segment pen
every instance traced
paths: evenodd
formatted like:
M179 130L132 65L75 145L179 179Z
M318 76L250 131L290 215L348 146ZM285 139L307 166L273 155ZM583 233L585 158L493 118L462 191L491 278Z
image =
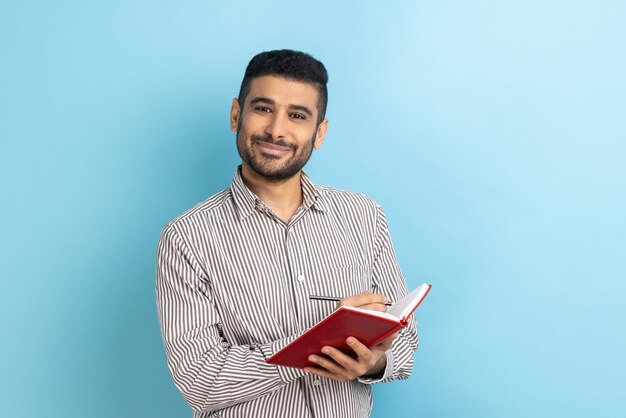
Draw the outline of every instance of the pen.
M332 301L339 301L345 298L343 298L331 296L325 296L311 295L310 294L309 299L313 300ZM397 304L394 302L389 302L384 304L387 306L393 306Z

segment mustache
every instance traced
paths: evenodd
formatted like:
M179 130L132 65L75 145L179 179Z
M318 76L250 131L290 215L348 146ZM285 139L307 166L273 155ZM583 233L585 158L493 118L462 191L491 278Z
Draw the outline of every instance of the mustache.
M289 143L284 140L281 139L277 140L273 140L271 136L272 135L266 134L268 135L259 135L253 134L252 136L251 134L251 139L256 142L263 142L279 146L286 147L290 148L294 150L297 148L294 144Z

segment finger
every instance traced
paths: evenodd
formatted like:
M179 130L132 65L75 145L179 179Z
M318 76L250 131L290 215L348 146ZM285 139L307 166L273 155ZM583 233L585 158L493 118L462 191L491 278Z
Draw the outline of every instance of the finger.
M355 295L345 298L338 302L338 306L347 306L360 307L366 305L375 304L379 304L384 305L387 301L387 297L367 291L359 294Z
M338 375L345 375L345 369L332 359L322 356L316 355L312 355L308 358L310 362L314 363L318 366L328 371ZM326 355L329 350L323 350L325 349L322 350Z
M378 303L372 303L374 304L370 304L358 306L358 308L382 312L387 312L388 307L384 304Z
M353 379L366 373L376 362L375 357L370 353L362 358L360 356L356 359L332 347L323 347L322 352L333 359L341 368L341 370L333 369L332 370L343 375L350 379Z
M304 368L304 371L310 374L338 381L345 381L350 380L342 375L338 375L320 367L315 367L309 366Z
M383 304L387 303L387 298L383 295L372 293L371 291L367 291L356 295L353 295L347 298L345 298L339 302L341 306L345 305L358 307L359 306L375 303Z
M357 355L359 359L366 361L370 361L372 356L371 350L357 339L353 337L350 337L345 340L349 346Z
M356 360L352 357L335 348L328 346L322 347L322 352L334 361L337 365L343 369L352 369L358 366L358 360Z
M371 349L369 348L357 339L353 337L350 337L345 340L350 347L357 355L357 357L360 366L358 370L359 372L358 376L362 375L375 366L379 359L383 356L386 349Z

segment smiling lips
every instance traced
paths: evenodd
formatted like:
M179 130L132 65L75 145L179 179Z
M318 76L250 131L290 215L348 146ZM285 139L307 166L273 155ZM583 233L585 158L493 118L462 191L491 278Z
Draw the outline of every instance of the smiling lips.
M262 141L255 141L256 146L258 146L261 151L265 154L277 157L281 157L291 152L292 148L286 146L282 146Z

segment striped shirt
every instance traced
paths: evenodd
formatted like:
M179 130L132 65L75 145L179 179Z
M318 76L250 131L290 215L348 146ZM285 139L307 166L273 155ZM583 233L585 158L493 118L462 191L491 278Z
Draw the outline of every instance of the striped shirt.
M193 410L193 418L222 417L370 417L372 403L370 383L407 378L411 372L418 341L415 323L411 321L386 353L387 365L382 378L340 382L307 374L303 370L267 364L265 360L334 310L335 302L309 300L309 295L331 295L344 297L368 290L397 300L406 294L406 286L396 259L382 208L369 198L358 194L315 185L302 173L303 202L287 225L243 184L239 168L236 172L231 187L218 193L174 219L163 230L158 247L157 262L157 306L169 369L177 386Z

